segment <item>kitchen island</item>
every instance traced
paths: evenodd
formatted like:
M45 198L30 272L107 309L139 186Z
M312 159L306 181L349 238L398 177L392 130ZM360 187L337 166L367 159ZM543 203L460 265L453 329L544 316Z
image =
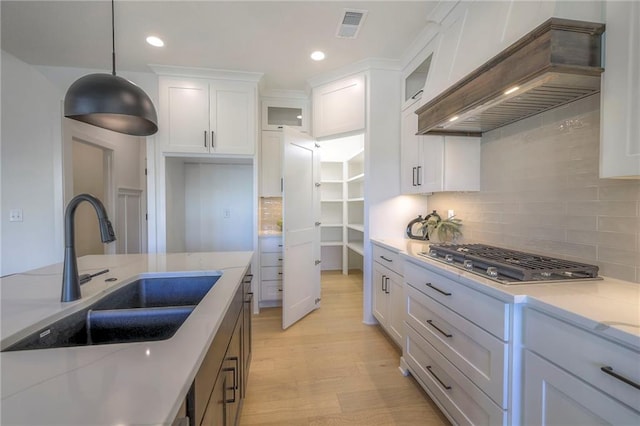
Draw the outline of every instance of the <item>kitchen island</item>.
M1 384L1 424L128 425L136 424L155 425L171 425L179 412L200 367L251 262L253 252L217 252L213 253L192 253L86 256L78 259L79 272L92 274L105 269L110 270L82 286L82 299L73 302L60 303L62 263L1 279L1 344L2 350L45 325L83 308L107 294L139 278L207 275L220 276L214 286L196 307L176 333L168 340L8 352L0 352Z

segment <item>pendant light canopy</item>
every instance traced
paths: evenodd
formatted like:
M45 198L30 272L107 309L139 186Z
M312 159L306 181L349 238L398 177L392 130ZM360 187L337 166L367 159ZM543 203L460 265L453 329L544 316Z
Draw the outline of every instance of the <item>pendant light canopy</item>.
M116 75L115 68L115 37L114 14L114 0L112 0L112 62L113 66L111 74L102 73L90 74L80 78L70 86L65 96L64 105L64 113L66 117L120 133L138 136L147 136L157 133L157 116L155 108L151 100L143 90L132 82Z

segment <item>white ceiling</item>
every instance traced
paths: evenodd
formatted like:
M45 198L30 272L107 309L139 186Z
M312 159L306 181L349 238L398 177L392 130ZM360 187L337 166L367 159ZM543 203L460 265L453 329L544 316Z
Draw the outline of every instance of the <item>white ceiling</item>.
M426 18L437 2L423 1L135 1L116 0L115 7L117 70L150 72L149 64L171 65L257 72L264 73L263 87L270 89L304 90L307 79L367 58L400 59L408 46L426 25ZM11 1L1 0L1 37L2 49L33 65L76 67L111 70L111 8L109 1ZM365 9L369 12L357 39L339 39L334 35L345 8ZM165 40L165 48L153 48L145 42L146 35L157 35ZM325 51L327 59L321 62L310 61L309 54L317 49Z

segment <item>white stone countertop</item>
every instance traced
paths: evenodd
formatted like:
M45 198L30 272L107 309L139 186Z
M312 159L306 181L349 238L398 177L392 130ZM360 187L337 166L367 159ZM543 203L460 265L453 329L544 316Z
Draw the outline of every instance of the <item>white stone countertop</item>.
M429 252L428 243L417 240L403 239L392 240L372 239L372 242L402 254L409 261L429 268L493 296L515 303L524 303L555 315L598 334L631 346L640 349L640 284L607 277L594 281L564 281L555 283L504 285L435 260L418 255L419 252Z
M79 273L93 273L106 268L110 271L81 286L82 299L64 304L60 302L62 275L62 263L0 279L1 318L0 345L4 348L45 325L89 305L106 294L139 278L196 275L221 275L217 282L171 338L163 341L127 343L22 351L0 352L1 395L0 410L0 424L8 425L171 425L178 412L236 291L251 261L252 252L218 252L212 253L139 254L129 255L95 255L78 258ZM107 282L108 278L117 278L116 282Z

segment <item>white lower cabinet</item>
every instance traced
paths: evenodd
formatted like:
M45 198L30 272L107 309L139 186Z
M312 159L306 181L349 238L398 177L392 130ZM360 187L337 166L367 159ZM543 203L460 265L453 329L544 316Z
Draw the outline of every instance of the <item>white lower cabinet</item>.
M584 425L601 424L640 425L640 378L640 350L614 342L541 311L528 307L523 310L524 361L523 366L523 424L550 425Z
M640 414L607 394L600 391L548 361L528 350L524 350L524 374L523 425L539 425L543 426L562 425L640 425Z
M412 287L407 285L406 289L407 299L407 312L406 321L411 327L422 335L428 338L429 342L451 362L467 376L480 385L485 392L494 400L502 406L506 407L507 397L505 381L508 376L508 365L505 361L508 357L508 344L496 338L481 328L469 321Z
M509 397L511 334L511 318L512 304L467 286L430 269L411 262L404 262L406 323L403 350L403 358L412 374L449 417L457 424L498 425L508 424L510 404Z
M398 254L383 247L373 244L373 251L374 260L373 267L373 278L372 283L374 287L373 296L373 314L385 330L399 346L402 346L404 335L404 320L406 311L404 307L404 284Z
M283 265L282 236L260 236L260 285L259 306L264 307L281 305L282 295Z
M416 331L407 326L404 357L412 373L423 386L427 392L456 423L462 425L485 425L489 426L506 424L507 412L500 407L485 394L453 364Z

